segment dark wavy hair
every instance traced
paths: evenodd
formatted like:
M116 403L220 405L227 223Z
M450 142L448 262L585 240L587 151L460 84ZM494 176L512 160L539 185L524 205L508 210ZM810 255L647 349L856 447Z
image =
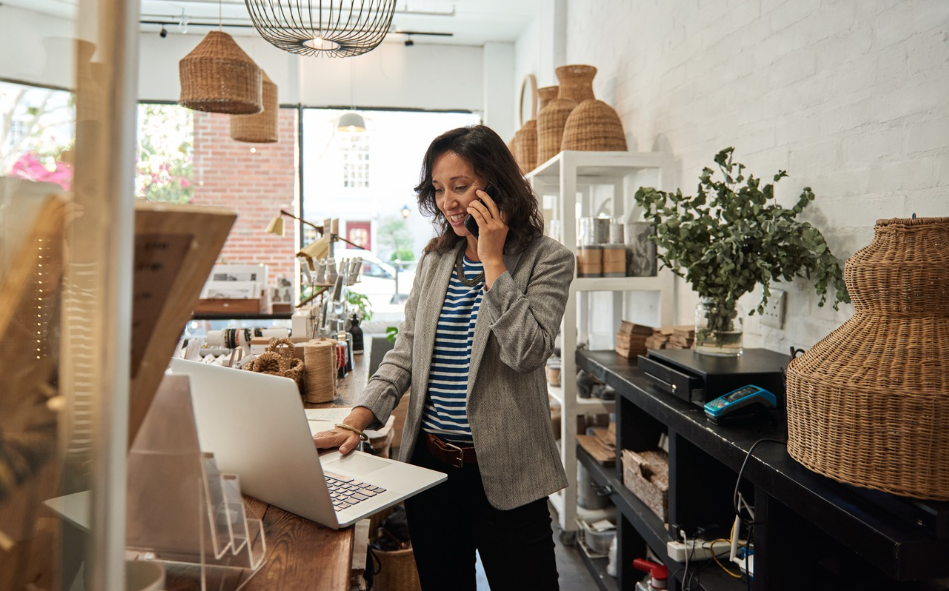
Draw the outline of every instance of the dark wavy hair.
M523 176L511 152L495 131L481 124L450 130L433 140L425 154L416 193L420 212L433 216L432 223L438 234L424 249L426 253L434 251L442 253L449 251L464 238L456 234L437 206L432 181L432 169L437 158L447 152L452 152L465 159L473 166L475 172L498 188L498 207L505 215L509 229L504 251L515 252L522 250L536 238L543 234L544 225L537 198L528 182Z

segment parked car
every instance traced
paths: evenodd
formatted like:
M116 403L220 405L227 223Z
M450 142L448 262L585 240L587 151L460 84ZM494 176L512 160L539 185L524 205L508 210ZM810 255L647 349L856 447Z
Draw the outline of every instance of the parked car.
M396 269L392 262L384 261L377 257L373 252L353 249L347 249L337 253L337 259L345 258L362 257L363 261L360 281L349 287L351 291L368 296L374 312L380 312L393 305L400 305L406 300L415 278L415 270ZM396 288L396 275L398 275L398 288Z

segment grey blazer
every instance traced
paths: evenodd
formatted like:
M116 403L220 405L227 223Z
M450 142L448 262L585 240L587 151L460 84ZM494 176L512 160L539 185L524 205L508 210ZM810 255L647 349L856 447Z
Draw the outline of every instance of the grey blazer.
M491 505L500 510L509 510L541 498L568 485L551 427L544 363L552 353L568 297L568 290L574 274L575 257L567 248L547 236L538 238L521 253L503 255L507 269L484 295L475 328L468 379L467 411L485 492ZM394 349L388 352L363 392L357 398L356 405L368 407L379 421L374 428L382 426L410 385L413 393L402 437L400 460L409 462L421 426L437 324L458 251L465 246L464 242L447 254L429 253L421 258Z

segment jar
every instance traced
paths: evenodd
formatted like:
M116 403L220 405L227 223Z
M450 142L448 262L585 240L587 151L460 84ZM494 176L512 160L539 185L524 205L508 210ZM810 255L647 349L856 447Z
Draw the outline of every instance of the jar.
M724 301L708 297L703 297L695 309L695 337L694 346L697 353L714 356L731 357L740 356L743 352L742 342L743 332L744 309L736 302L730 306Z

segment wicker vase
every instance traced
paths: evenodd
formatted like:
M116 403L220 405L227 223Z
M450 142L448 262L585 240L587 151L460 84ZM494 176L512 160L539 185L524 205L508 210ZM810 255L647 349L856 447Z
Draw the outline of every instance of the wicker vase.
M537 145L538 141L537 126L537 121L533 119L527 121L515 135L515 148L514 153L516 161L521 169L522 173L526 174L534 169L537 163Z
M845 279L855 310L853 317L789 365L787 376L788 454L809 469L842 482L915 498L949 501L949 218L878 220L873 241L851 257L846 264Z
M577 105L575 101L559 97L550 101L539 113L537 123L537 163L542 164L560 152L564 129L567 119L571 112Z
M546 87L538 88L539 104L539 110L542 110L549 102L558 97L559 93L559 86L550 86Z
M582 102L571 112L565 124L561 150L592 151L627 151L627 145L621 121L615 110L604 102L596 99L590 99Z
M262 70L262 89L263 111L253 115L231 115L230 120L230 137L237 141L252 143L274 143L278 141L279 108L277 87Z
M592 83L597 70L594 66L586 65L567 65L556 68L556 74L560 83L559 97L572 100L578 104L586 100L590 100L595 98L593 91Z
M179 68L181 91L179 104L194 110L230 114L246 115L260 113L263 107L262 98L261 70L246 54L228 34L218 31L210 31L197 47L179 62Z

